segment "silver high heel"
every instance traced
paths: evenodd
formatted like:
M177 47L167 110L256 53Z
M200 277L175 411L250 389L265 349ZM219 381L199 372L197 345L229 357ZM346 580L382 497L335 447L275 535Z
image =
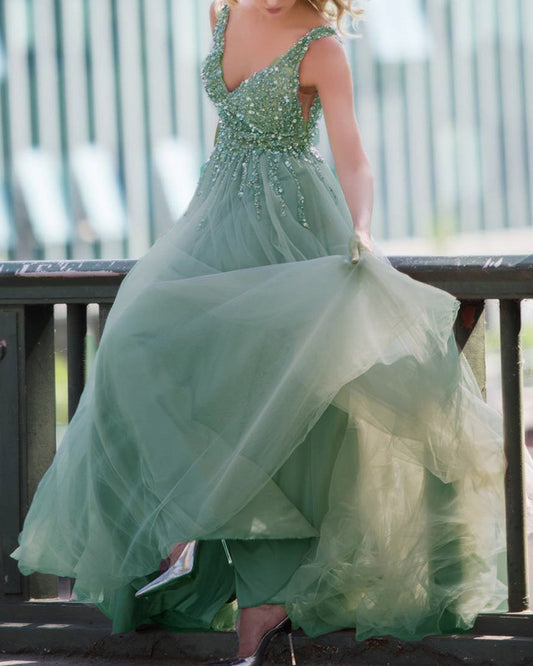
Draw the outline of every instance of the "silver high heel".
M170 582L176 579L191 573L194 567L195 557L198 546L198 541L190 541L185 547L176 562L172 565L161 575L140 589L135 593L135 597L140 597L155 590L159 589Z
M294 648L292 638L292 627L291 620L287 617L277 625L265 633L261 639L254 653L248 657L237 657L233 658L205 664L202 666L261 666L269 644L272 638L279 633L286 633L289 641L291 657L291 662L292 666L296 666L296 662Z

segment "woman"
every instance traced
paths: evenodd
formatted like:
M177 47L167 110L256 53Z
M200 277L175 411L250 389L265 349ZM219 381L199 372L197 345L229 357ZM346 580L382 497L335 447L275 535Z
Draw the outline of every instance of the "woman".
M259 664L270 638L297 623L311 636L355 625L358 639L383 633L409 639L469 629L480 611L505 607L506 576L498 570L505 545L503 509L503 457L500 416L484 403L468 363L458 352L452 329L459 303L451 294L415 281L393 269L374 246L370 231L374 183L355 119L350 69L332 22L356 11L347 0L243 0L210 7L214 43L201 71L205 87L220 116L216 143L186 214L140 259L122 282L109 316L80 403L53 464L40 484L14 555L24 574L36 570L74 577L77 599L96 603L114 622L113 631L132 629L148 621L176 630L233 627L237 604L240 610L238 658L225 663ZM312 146L322 108L335 161L338 181ZM172 572L158 581L157 563L171 552Z

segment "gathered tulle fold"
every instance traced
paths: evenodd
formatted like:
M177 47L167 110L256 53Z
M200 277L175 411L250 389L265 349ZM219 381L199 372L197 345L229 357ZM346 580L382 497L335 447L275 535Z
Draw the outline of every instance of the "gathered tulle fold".
M500 416L481 402L470 367L458 353L453 335L449 336L447 352L421 364L406 357L386 367L377 366L343 388L334 402L349 414L349 425L330 480L329 510L321 523L321 534L316 553L296 573L288 589L291 613L309 632L319 634L355 625L358 639L390 633L403 638L417 639L432 633L452 633L470 628L479 612L506 608L505 533ZM407 380L405 384L395 382L399 375ZM447 383L434 381L447 375Z

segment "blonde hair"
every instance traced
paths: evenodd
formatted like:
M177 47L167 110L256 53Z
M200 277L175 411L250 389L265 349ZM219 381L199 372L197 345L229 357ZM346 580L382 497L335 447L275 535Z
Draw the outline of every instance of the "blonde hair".
M355 0L305 0L311 6L324 18L330 23L336 22L339 31L344 35L356 37L361 35L348 34L343 30L342 21L349 16L352 18L352 26L357 28L357 23L365 13L363 9L354 7ZM217 10L224 4L237 5L239 0L217 0L215 5Z

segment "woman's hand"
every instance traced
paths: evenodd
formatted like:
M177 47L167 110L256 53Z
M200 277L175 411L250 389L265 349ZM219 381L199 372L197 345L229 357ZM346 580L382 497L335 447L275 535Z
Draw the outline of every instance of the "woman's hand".
M369 233L365 232L356 232L361 248L373 253L374 251L373 242Z
M355 232L349 239L348 246L348 250L352 265L353 264L357 264L360 258L361 252L370 252L374 254L372 241L370 236L364 235Z

